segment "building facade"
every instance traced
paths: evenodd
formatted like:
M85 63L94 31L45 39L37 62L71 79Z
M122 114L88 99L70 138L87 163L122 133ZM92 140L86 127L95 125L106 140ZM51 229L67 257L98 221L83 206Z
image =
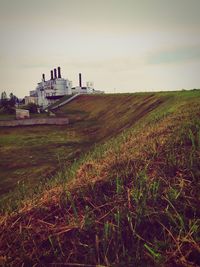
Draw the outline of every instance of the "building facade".
M26 104L30 103L34 103L43 108L45 108L61 98L66 95L68 95L72 94L71 88L72 86L72 82L67 79L62 78L61 75L61 69L59 66L57 69L51 70L50 75L50 79L48 80L45 79L45 74L42 75L42 80L37 85L36 89L31 91L30 92L30 96L26 97L25 98Z
M26 104L31 103L35 103L39 106L44 109L50 105L54 103L61 98L66 95L80 94L84 94L103 93L102 91L98 91L94 90L93 85L92 83L87 83L87 86L83 87L82 84L82 78L80 73L79 76L79 86L73 87L72 86L72 82L67 79L62 78L61 75L61 70L59 66L57 69L51 70L50 74L50 78L49 80L45 80L45 74L42 75L42 81L38 83L38 84L35 90L30 91L30 96L26 97L25 98Z
M32 103L38 105L38 97L36 96L25 96L25 105L29 105L27 104Z
M79 75L79 86L73 87L71 88L72 92L72 94L101 94L105 92L98 90L96 90L94 88L94 86L92 82L88 82L87 81L86 86L82 86L82 76L80 72Z

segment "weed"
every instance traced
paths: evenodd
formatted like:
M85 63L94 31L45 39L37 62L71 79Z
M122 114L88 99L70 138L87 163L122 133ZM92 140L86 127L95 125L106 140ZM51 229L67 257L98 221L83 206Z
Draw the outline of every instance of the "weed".
M150 185L149 189L151 193L152 199L153 197L154 203L156 201L159 195L159 193L158 195L160 185L160 181L155 181L157 180L153 181Z
M138 173L135 179L135 184L134 182L133 188L131 194L135 204L136 208L135 229L138 225L139 225L145 215L146 210L147 206L146 205L148 197L148 192L149 190L148 185L148 181L147 177L146 170L143 170Z
M111 236L112 227L110 223L107 221L106 222L104 225L104 232L105 240L109 240Z
M123 186L122 181L117 175L116 180L116 193L118 194L122 193L123 189Z
M37 199L28 205L18 203L18 212L3 217L0 244L0 251L6 255L7 265L20 266L26 264L25 252L29 259L29 265L60 264L93 266L102 264L109 266L199 266L199 216L198 193L200 189L198 172L199 168L199 131L198 116L200 109L199 92L192 93L183 92L150 94L136 94L133 102L131 95L122 96L124 103L119 106L115 107L114 96L103 96L95 98L98 103L88 102L85 106L85 95L80 103L80 112L85 109L84 119L91 121L80 125L91 125L96 117L96 126L103 127L95 130L99 143L88 153L73 160L51 180L41 186L39 198L33 195ZM77 110L77 101L65 109ZM117 125L115 117L118 111L121 111ZM27 194L26 189L22 188L20 194ZM114 137L119 131L123 134ZM70 115L77 116L77 111ZM65 162L60 157L61 165ZM101 145L100 140L107 141ZM192 151L192 162L189 156Z
M161 254L158 253L152 248L145 243L144 246L150 254L152 257L153 255L153 257L156 262L160 262L161 258Z

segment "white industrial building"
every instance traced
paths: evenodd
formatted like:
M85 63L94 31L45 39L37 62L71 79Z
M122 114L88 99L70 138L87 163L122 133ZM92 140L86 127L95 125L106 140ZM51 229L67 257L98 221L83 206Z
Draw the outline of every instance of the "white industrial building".
M32 103L38 105L38 97L37 96L33 96L29 95L31 96L25 96L25 105L29 105L27 104Z
M102 91L94 90L93 85L91 82L86 84L88 85L84 87L82 85L82 81L81 74L79 74L79 86L75 87L72 87L72 82L67 79L62 78L61 75L61 70L59 66L58 69L51 70L51 76L50 80L45 80L45 74L42 75L42 81L38 83L38 84L35 90L30 91L30 96L26 97L25 96L26 102L26 104L31 103L37 103L40 107L45 108L54 103L61 98L66 95L83 94L94 94L103 93Z
M82 86L82 76L80 72L79 74L79 86L74 87L70 88L72 89L72 94L98 94L100 93L101 94L105 92L99 90L95 90L92 82L88 82L87 81L86 86Z

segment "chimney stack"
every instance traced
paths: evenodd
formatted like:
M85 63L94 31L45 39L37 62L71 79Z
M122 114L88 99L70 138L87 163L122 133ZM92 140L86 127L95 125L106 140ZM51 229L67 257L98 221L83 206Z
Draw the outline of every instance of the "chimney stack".
M57 69L55 67L54 72L54 79L57 79Z
M81 73L79 73L79 87L83 88L82 87L82 80Z
M42 79L45 83L45 74L42 74Z
M51 70L51 80L53 80L53 70Z
M62 68L58 67L58 78L61 78L61 69Z

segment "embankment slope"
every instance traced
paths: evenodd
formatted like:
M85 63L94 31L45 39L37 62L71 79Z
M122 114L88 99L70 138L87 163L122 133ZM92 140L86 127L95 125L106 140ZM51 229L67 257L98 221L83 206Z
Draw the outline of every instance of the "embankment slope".
M105 132L113 137L103 144L99 144L79 162L75 162L65 174L70 180L45 191L37 198L25 202L18 211L1 217L1 237L0 241L1 261L7 264L30 266L35 264L40 266L55 265L78 266L93 266L97 265L116 266L199 266L199 219L200 165L199 161L200 153L200 95L199 91L188 92L155 94L157 99L162 100L154 109L146 107L149 95L138 104L135 110L135 117L141 118L136 123L133 115L132 122L123 113L116 116L123 122L120 127L112 121L114 117L120 109L112 101L112 95L108 101L104 95L102 105L106 100L106 106L96 110L94 103L84 102L79 99L62 109L58 113L68 113L77 122L87 118L91 122L94 118L97 122L96 135L105 138ZM116 136L114 130L125 129L122 133ZM145 113L139 111L143 100ZM102 113L109 104L108 113ZM124 106L129 110L129 106L125 100ZM130 102L130 114L133 113ZM111 130L107 125L110 120Z
M158 107L162 104L168 101L171 96L163 94L143 93L138 94L128 94L106 95L81 95L68 104L56 110L56 114L59 116L67 115L70 121L75 123L80 122L80 130L86 132L90 135L90 138L94 137L95 141L100 141L100 140L109 138L112 136L116 135L123 130L131 126L152 111ZM81 123L82 121L83 127L81 127Z
M11 199L13 195L13 189L17 188L18 191L27 191L26 186L30 187L34 189L34 186L39 187L47 177L50 177L64 165L69 166L74 160L78 160L83 154L91 149L95 144L100 143L118 134L136 123L143 117L151 111L167 101L168 96L161 96L157 94L122 94L120 95L95 95L87 96L85 95L79 96L70 103L57 110L56 113L57 117L65 117L69 118L70 124L65 126L21 126L14 129L10 127L0 127L0 151L1 155L0 170L0 195L6 198L9 191L11 191ZM58 123L61 118L50 118L50 120L57 120ZM49 118L37 118L40 120L49 120ZM4 120L1 124L5 124ZM13 123L9 121L5 123Z

